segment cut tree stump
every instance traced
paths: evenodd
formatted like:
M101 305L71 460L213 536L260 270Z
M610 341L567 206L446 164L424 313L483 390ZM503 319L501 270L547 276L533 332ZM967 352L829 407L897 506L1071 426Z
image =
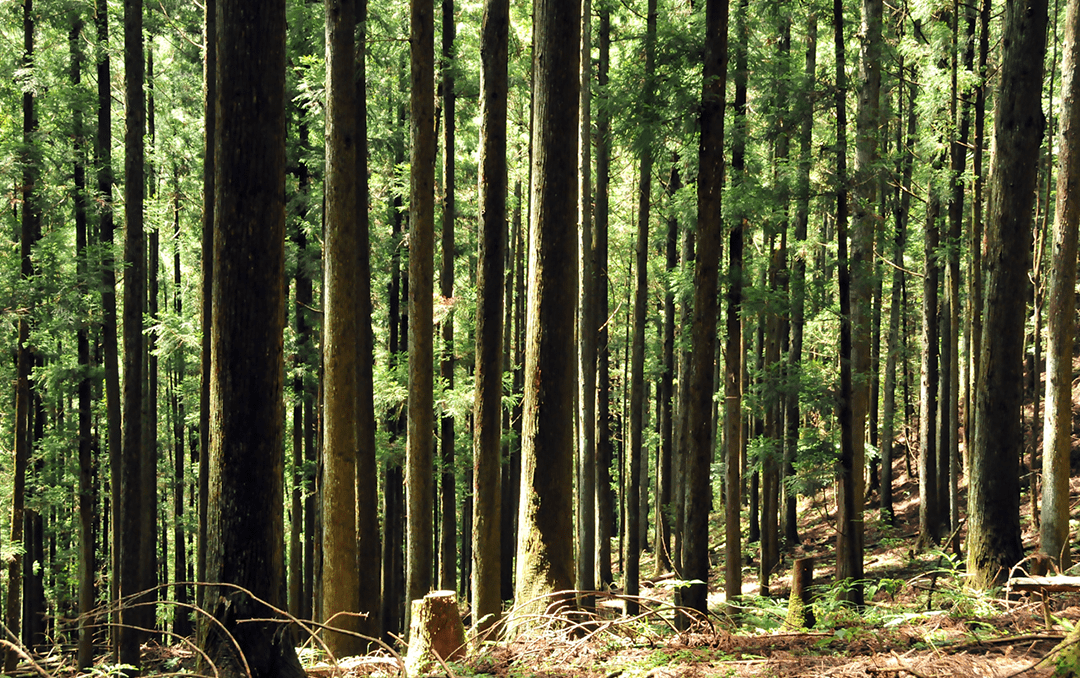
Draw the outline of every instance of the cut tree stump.
M464 625L461 620L454 591L434 591L417 600L412 600L411 621L409 635L409 647L405 662L407 674L411 676L420 676L439 665L439 660L446 661L463 657L466 653Z
M787 616L784 623L786 629L794 630L812 628L816 622L811 605L811 588L813 584L813 569L814 565L812 556L795 560L793 567L791 591Z

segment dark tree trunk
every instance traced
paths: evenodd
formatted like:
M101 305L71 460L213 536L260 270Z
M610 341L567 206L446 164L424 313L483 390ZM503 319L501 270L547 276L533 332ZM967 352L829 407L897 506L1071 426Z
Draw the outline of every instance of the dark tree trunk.
M992 167L985 257L986 285L983 309L984 322L976 402L976 430L971 453L968 504L967 564L973 587L989 587L1005 579L1010 568L1023 557L1019 520L1019 483L1017 474L1007 471L1017 467L1024 443L1021 424L1024 312L1024 296L1031 246L1031 210L1036 180L1036 162L1045 124L1041 109L1043 64L1046 45L1047 1L1034 0L1007 4L998 100L995 112L995 154Z
M473 574L472 578L473 624L478 633L485 631L500 619L501 611L501 572L513 562L503 560L503 511L512 511L512 506L502 506L503 493L501 485L502 385L504 351L504 285L507 176L506 149L509 0L491 0L485 3L481 32L481 107L479 200L481 237L477 273L477 293L473 465Z
M211 345L212 319L212 283L214 272L214 250L216 147L217 121L214 110L217 93L217 0L206 0L205 11L204 113L205 121L205 145L203 179L202 252L201 272L202 301L201 314L202 328L201 349L198 498L198 546L196 558L196 581L207 582L206 559L208 540L209 450L211 441L210 418ZM196 590L196 602L202 608L205 600L205 587L199 586Z
M442 105L444 141L443 164L442 240L441 296L449 301L454 295L455 230L455 84L453 60L454 56L455 21L453 0L442 0ZM444 590L455 590L457 578L457 522L454 418L448 414L441 417L440 426L441 463L440 502L439 587ZM442 378L447 389L454 388L454 315L452 305L442 322L443 358L440 366Z
M431 589L433 562L433 339L432 318L435 140L434 84L434 28L432 0L410 0L411 75L410 79L411 149L410 158L409 317L408 350L409 360L407 462L407 541L406 600L420 599ZM406 603L406 621L411 606Z
M840 361L841 388L838 418L841 432L840 480L840 498L838 496L837 581L850 581L851 587L846 597L849 602L858 605L862 604L861 569L861 503L861 488L862 466L857 464L858 458L856 438L863 434L855 431L854 404L856 397L853 381L854 361L852 336L853 332L851 273L848 258L848 198L846 156L847 151L846 130L846 83L843 9L841 0L834 0L833 9L836 87L837 162L836 167L836 236L838 244L837 266L840 303Z
M725 95L728 55L728 0L706 0L706 40L703 74L698 189L698 246L695 270L691 360L686 467L687 485L687 508L683 566L684 578L693 581L683 592L682 604L702 614L707 612L707 585L709 570L708 537L708 517L711 500L709 482L712 457L712 403L717 314L718 271L722 241L721 198L724 176L723 152Z
M268 607L285 605L283 498L284 453L283 357L285 208L284 201L285 145L285 3L224 0L218 4L217 96L214 109L217 118L213 294L211 406L214 429L210 454L207 568L208 581L218 584L207 591L208 610L219 624L206 625L201 645L211 661L225 673L248 673L255 678L297 678L303 674L288 634L278 622L249 620L275 616Z
M123 441L120 495L121 554L120 563L120 596L125 598L142 591L145 580L142 555L144 501L142 467L145 462L142 409L145 368L145 348L142 324L146 298L146 243L143 231L145 110L143 38L142 32L143 6L141 1L126 0L124 4L124 45L126 109L125 146L124 308L123 315L124 334ZM145 612L153 606L122 607L119 649L120 662L140 667L140 643L153 622L153 615Z
M598 588L608 586L613 582L610 544L614 513L610 470L613 456L610 415L610 357L608 316L609 312L608 295L608 219L611 138L610 111L602 102L598 107L596 119L596 141L595 218L593 228L592 252L596 274L595 321L597 326L596 427L595 459L596 471L596 584ZM605 97L608 80L611 35L610 10L605 3L599 7L597 84L600 98Z

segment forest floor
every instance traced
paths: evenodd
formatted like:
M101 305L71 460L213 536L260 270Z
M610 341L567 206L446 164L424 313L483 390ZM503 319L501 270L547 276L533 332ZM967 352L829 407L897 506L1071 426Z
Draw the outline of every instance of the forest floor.
M1075 625L1080 627L1080 593L1052 593L1047 609L1050 625L1045 624L1043 604L1029 594L977 593L964 588L964 559L946 550L915 551L918 528L918 485L902 457L894 463L896 522L892 527L880 522L875 494L870 495L865 516L865 607L858 610L837 601L839 588L835 583L835 501L831 487L799 503L799 546L784 553L771 583L772 597L758 596L757 551L743 568L744 586L740 613L733 617L724 616L722 525L714 523L713 579L709 583L710 626L681 633L674 631L671 575L642 581L642 614L629 619L620 614L618 590L600 606L604 611L587 629L553 617L548 628L526 634L514 641L488 644L478 653L431 668L430 676L516 678L534 676L608 678L775 677L890 678L1051 676L1054 664L1040 665ZM805 556L815 557L815 627L798 632L784 629L793 558ZM399 675L400 658L387 653L343 659L336 668L307 653L302 655L309 678L352 678ZM181 646L147 648L151 674L192 670L194 654ZM1024 551L1032 553L1039 538L1031 520L1030 497L1026 487L1021 500ZM1080 498L1080 477L1072 478L1073 507ZM652 556L644 553L642 572L651 571Z

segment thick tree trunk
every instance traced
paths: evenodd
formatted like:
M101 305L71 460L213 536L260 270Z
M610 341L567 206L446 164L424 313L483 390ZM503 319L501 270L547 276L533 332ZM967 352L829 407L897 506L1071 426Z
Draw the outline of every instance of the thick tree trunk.
M481 110L479 195L481 239L477 272L477 294L473 463L473 574L472 578L473 624L478 632L487 631L501 616L501 571L512 563L503 561L502 534L503 512L511 512L514 507L501 504L503 496L501 484L502 388L504 345L503 305L507 176L506 148L509 0L490 0L485 3L481 32Z
M274 616L266 605L285 605L283 500L284 438L283 374L285 204L283 192L285 168L285 3L222 0L218 5L217 117L213 296L211 406L214 429L211 439L207 579L219 585L207 591L208 610L219 623L206 625L201 644L211 661L225 673L248 673L255 678L295 678L303 675L288 632L276 621L251 621Z
M684 591L681 601L684 605L703 614L707 612L707 584L709 573L708 538L708 516L711 503L709 482L712 457L712 402L717 313L718 270L722 241L721 196L724 179L723 155L725 94L728 54L728 0L708 0L706 7L706 40L703 74L698 190L698 247L694 279L694 301L690 387L688 403L688 444L686 461L687 489L687 507L683 570L685 578L693 582Z
M1042 522L1040 526L1040 550L1050 556L1063 571L1071 565L1069 538L1069 488L1072 423L1072 361L1074 341L1075 291L1077 254L1077 225L1080 215L1080 142L1076 135L1080 125L1080 3L1072 0L1067 6L1064 54L1062 64L1063 91L1057 177L1057 200L1055 214L1048 312L1044 433Z
M1047 1L1032 0L1007 4L998 99L995 115L995 152L991 174L991 200L987 225L986 286L983 308L984 326L976 405L977 426L971 454L968 503L967 563L973 587L988 587L1003 580L1011 567L1023 557L1019 520L1019 487L1017 474L1007 471L1016 468L1024 445L1021 425L1024 297L1031 245L1031 211L1036 175L1036 162L1044 128L1041 106L1043 64L1046 45Z
M573 521L572 514L574 386L576 382L574 332L577 267L565 264L577 260L576 212L577 208L577 146L566 141L577 137L581 8L579 0L540 0L535 6L533 67L535 82L533 103L532 158L533 183L530 204L530 234L522 437L522 461L515 599L522 614L555 601L539 598L574 585Z

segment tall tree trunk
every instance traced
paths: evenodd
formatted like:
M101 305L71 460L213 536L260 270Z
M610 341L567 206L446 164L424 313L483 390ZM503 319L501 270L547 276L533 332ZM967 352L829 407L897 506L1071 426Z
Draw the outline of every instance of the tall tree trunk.
M974 417L975 395L978 391L980 368L982 332L983 272L982 260L983 248L983 190L985 183L982 160L985 141L985 122L986 92L988 85L988 63L991 0L983 0L979 13L978 84L975 92L974 113L974 133L973 170L974 180L972 204L972 224L970 246L971 251L969 305L970 366L968 370L968 396L965 400L965 430L968 472L970 473L970 452L978 422Z
M142 517L144 506L142 466L144 462L142 427L143 390L145 370L144 358L143 315L146 297L145 235L143 231L145 101L142 23L143 5L140 0L124 0L125 118L125 166L124 289L123 334L124 356L123 417L124 423L120 498L121 545L120 596L125 598L143 590L142 554ZM140 666L140 645L148 620L152 626L152 618L145 613L145 606L121 608L120 662Z
M920 378L919 449L919 544L923 548L936 544L940 536L940 513L938 488L937 449L938 388L939 380L938 274L937 251L939 239L940 191L931 183L929 188L924 235L923 261L922 352ZM934 160L934 172L941 170L942 160L940 154Z
M140 470L141 478L140 487L143 494L141 523L140 566L142 582L140 589L153 592L146 597L151 601L159 598L157 569L157 525L158 509L157 478L158 370L156 330L152 327L144 331L145 373L143 398L142 459ZM155 126L153 48L153 41L147 52L145 87L147 118L147 137L150 160L146 163L145 172L148 200L153 204L157 198L157 172L154 163ZM159 309L158 296L159 288L160 238L157 224L152 224L146 237L146 314L155 325ZM150 605L142 610L149 633L148 640L158 641L156 625L156 606Z
M731 227L728 237L726 338L724 383L725 507L725 592L728 600L733 601L742 595L742 541L741 528L743 423L742 400L742 375L744 368L745 347L742 332L741 310L743 283L743 252L746 222L741 214L731 220ZM733 183L743 183L745 170L747 95L748 75L747 62L748 40L747 16L749 5L748 0L741 0L736 18L736 33L734 83L734 127L732 137L732 157ZM682 401L684 408L689 408L689 403Z
M1036 175L1036 161L1045 123L1041 109L1043 63L1046 46L1047 1L1031 0L1006 5L1002 62L995 118L995 153L991 170L991 200L987 225L986 286L983 309L984 325L976 405L977 428L971 455L969 476L967 562L973 586L984 588L1004 580L1010 568L1023 557L1019 520L1019 490L1017 474L1007 471L1017 467L1023 447L1021 420L1024 310L1024 294L1031 242L1031 211Z
M725 94L728 54L728 0L706 0L706 39L703 73L698 189L698 248L695 268L690 389L688 403L688 444L685 470L687 477L687 508L683 566L684 578L693 582L683 591L682 604L703 614L707 612L707 585L709 570L708 541L708 516L711 503L709 481L712 456L712 404L714 361L716 341L718 270L722 240L721 196L724 179L723 155Z
M863 553L864 545L863 520L866 423L870 397L871 373L877 366L871 364L872 295L875 268L873 255L880 217L877 190L879 179L876 169L880 131L881 44L882 0L863 0L860 33L859 85L854 178L855 200L853 206L849 270L851 283L852 379L852 475L850 488L854 510L851 538L842 540L844 546L854 549L854 554L840 554L840 561L853 564L853 570L841 574L856 580L863 578ZM850 602L862 604L862 588L857 586L850 590L847 597ZM848 491L842 482L841 492Z
M960 253L962 244L965 183L962 178L965 170L970 126L970 108L962 102L957 83L960 45L959 40L960 9L958 0L954 0L952 74L952 116L958 132L951 146L951 173L953 186L949 204L948 258L945 274L945 287L948 303L949 330L946 338L949 360L946 406L947 418L941 422L948 432L945 449L947 477L947 502L950 531L955 531L959 521L958 487L959 483L957 458L959 454L960 338L961 306L960 291ZM964 70L972 71L974 49L972 44L974 25L971 10L966 8L965 13L972 17L962 49Z
M535 83L532 110L532 172L534 177L530 202L530 234L522 437L522 462L515 598L523 615L550 602L537 597L572 588L574 581L573 524L572 512L574 387L576 380L573 334L577 283L577 266L564 267L577 259L576 213L577 209L577 145L565 141L576 137L578 123L580 34L580 0L542 0L535 5L533 68Z
M408 351L409 359L407 461L407 542L406 601L421 598L431 589L433 562L433 481L432 477L433 431L433 346L432 313L434 214L435 127L434 98L434 29L432 0L410 0L410 36L411 54L410 94L411 134L410 156L409 317ZM406 603L406 620L412 607Z
M358 402L362 395L358 385L359 363L366 358L359 353L359 305L355 297L360 280L358 251L360 247L356 171L357 164L356 91L354 80L356 15L354 0L332 0L326 3L326 59L327 63L326 164L324 260L323 339L324 393L322 513L323 519L322 546L323 560L322 613L329 626L353 633L358 627L356 618L348 614L360 609L359 585L363 574L357 571L356 489L359 434ZM337 657L359 654L360 640L346 633L326 633L327 648Z
M892 255L892 270L889 326L884 383L884 397L881 434L879 438L881 453L881 479L880 508L883 519L888 524L895 524L892 487L892 453L894 446L896 426L896 401L897 361L902 355L901 315L904 307L902 295L904 287L905 272L903 260L906 243L906 232L909 215L916 125L915 100L915 85L911 84L909 88L906 130L906 138L902 137L900 125L896 125L896 145L899 155L897 174L902 178L894 193L894 209L895 231ZM903 88L898 88L897 109L904 115ZM904 73L904 61L899 62L899 72Z
M595 559L586 556L596 552L596 430L595 409L597 320L595 311L597 284L593 250L592 177L592 121L591 117L592 71L592 0L582 0L581 24L578 147L578 182L579 277L577 326L578 392L577 419L577 506L576 517L577 551L584 557L577 558L575 588L580 591L590 591L596 588L596 572ZM591 607L592 600L587 598L582 603Z
M283 197L285 166L285 1L252 3L247 0L223 0L218 4L217 133L213 289L211 406L214 429L210 454L210 488L207 566L208 580L219 585L207 591L208 611L218 622L206 625L201 647L223 673L248 673L255 678L295 678L303 675L289 635L277 621L252 621L274 615L268 607L285 605L283 498L284 453L283 357L285 207Z
M94 504L93 477L91 390L91 362L88 327L80 323L77 333L77 347L80 376L77 389L78 407L79 475L78 480L79 556L78 608L79 618L77 662L80 670L91 666L93 658L93 629L90 615L95 605L95 581L96 567L94 550L95 538L93 523ZM73 112L74 153L75 157L73 176L75 193L74 197L77 255L77 284L80 294L86 295L89 290L86 177L85 172L85 133L82 107L76 107ZM83 65L82 34L85 19L77 13L72 16L69 44L71 57L70 76L73 88L81 90L81 74Z
M454 240L455 204L455 84L453 68L455 29L454 0L442 0L442 111L444 118L443 188L441 294L445 300L453 299L455 250ZM447 413L440 421L440 436L442 472L440 485L441 493L441 516L439 570L440 587L444 590L455 590L457 577L457 550L456 546L457 522L454 440L454 418ZM441 364L441 376L447 389L454 388L454 314L452 305L442 321L443 357Z
M1069 539L1069 487L1072 426L1072 361L1074 342L1075 290L1077 259L1077 224L1080 219L1080 143L1076 136L1080 126L1080 72L1080 0L1071 0L1067 3L1064 53L1061 67L1063 94L1061 106L1057 179L1057 197L1054 226L1047 331L1045 414L1044 420L1043 489L1042 521L1040 525L1040 550L1052 558L1063 571L1071 565Z
M605 587L613 582L610 545L614 516L610 472L613 455L610 415L610 385L609 306L608 297L609 287L608 264L609 184L611 141L611 120L609 108L601 103L598 107L596 127L596 200L592 250L596 274L595 321L597 327L596 436L596 586ZM610 9L605 2L599 6L597 87L601 99L607 96L611 36Z
M627 492L625 500L627 508L626 549L624 560L624 591L629 596L637 596L639 592L640 552L643 544L640 538L641 521L647 520L647 514L640 511L641 493L647 494L647 471L642 483L642 461L648 457L643 447L645 326L648 291L649 224L652 186L653 153L652 148L652 112L654 84L657 0L648 0L645 42L645 77L641 103L645 119L640 132L641 155L639 167L634 312L630 389L630 438L627 453ZM636 615L639 607L635 598L628 598L626 605L626 615Z
M216 154L217 121L214 111L217 94L217 0L205 0L204 93L205 143L203 179L203 190L201 286L202 290L201 320L202 328L201 351L199 441L198 507L199 530L196 563L196 581L206 581L206 557L208 541L209 449L211 441L210 422L210 403L212 308L212 284L214 269L214 246ZM205 600L205 586L196 588L196 602L201 608Z
M856 388L854 383L855 361L853 342L853 325L855 321L852 311L851 269L848 257L848 211L846 118L846 87L843 6L842 0L834 0L833 10L836 92L836 125L837 133L836 156L836 237L838 244L837 264L840 305L840 385L839 422L841 434L840 479L840 495L838 499L837 580L852 583L845 599L856 605L862 604L861 569L861 470L858 438L863 434L855 430Z
M675 276L678 263L678 244L679 224L673 198L682 185L678 165L678 155L673 155L666 191L669 199L665 243L665 266L666 270L662 336L662 371L658 393L659 409L658 418L660 445L657 469L657 503L654 538L655 570L658 575L672 570L671 546L672 514L672 482L674 427L673 421L674 407L673 395L675 363L674 350L675 328L675 299L672 282Z
M788 357L789 368L791 375L798 375L802 365L805 317L806 285L806 248L810 203L810 172L812 160L811 151L814 116L813 108L809 105L802 111L799 133L799 156L796 189L795 224L791 278L791 304L790 341ZM798 391L793 390L787 397L787 434L785 464L792 467L799 440L801 419ZM808 18L806 29L806 49L802 89L809 93L815 85L817 54L817 14L812 12ZM793 492L787 491L785 510L785 539L789 546L798 543L797 524L797 501Z
M186 370L186 357L184 349L178 349L175 358L175 371L173 389L173 426L174 452L173 501L174 523L173 536L174 546L173 583L190 581L187 571L187 559L186 528L184 524L186 479L185 470L185 435L186 404L183 392ZM174 164L173 207L174 228L173 283L173 309L178 317L182 317L181 236L179 170ZM174 611L173 633L180 637L186 637L192 634L190 611L186 606L190 604L190 586L177 584L173 594L177 605Z
M363 615L358 619L358 631L372 639L381 632L381 601L380 580L373 574L379 571L381 559L381 546L379 533L376 431L373 378L374 338L372 327L371 252L368 156L366 40L367 34L368 0L357 0L356 17L358 28L355 58L356 116L357 149L355 171L357 186L357 257L358 283L355 289L358 324L357 344L358 358L358 391L357 414L358 430L355 492L357 505L356 568L360 574L358 611ZM362 642L360 647L370 647Z
M509 0L490 0L485 2L481 33L481 107L479 201L481 238L478 263L476 333L473 465L473 625L478 632L487 631L501 616L501 570L511 566L511 562L503 562L501 536L504 511L512 511L512 507L502 505L501 460L504 329L504 275L507 175L506 149Z
M504 344L507 354L505 368L512 373L512 392L516 394L523 392L523 373L524 277L526 238L522 222L522 189L520 181L516 181L514 186L513 241L509 271L510 279L505 282L507 307L505 311ZM519 400L507 413L504 425L514 442L507 445L506 463L502 466L501 480L502 484L500 542L500 595L502 600L513 599L514 579L514 557L516 546L518 497L520 490L520 443L521 411Z
M114 574L110 581L110 600L115 604L119 597L120 545L120 507L119 500L121 444L121 413L114 262L111 253L113 246L114 224L112 204L112 190L113 176L111 162L112 134L111 101L111 77L108 44L108 14L105 0L95 2L95 21L97 37L97 126L95 144L95 161L97 165L97 189L101 202L98 230L103 252L101 289L102 307L102 344L106 405L106 442L109 453L109 483L111 490L110 518L111 570ZM118 613L113 613L111 638L115 650L119 618Z

